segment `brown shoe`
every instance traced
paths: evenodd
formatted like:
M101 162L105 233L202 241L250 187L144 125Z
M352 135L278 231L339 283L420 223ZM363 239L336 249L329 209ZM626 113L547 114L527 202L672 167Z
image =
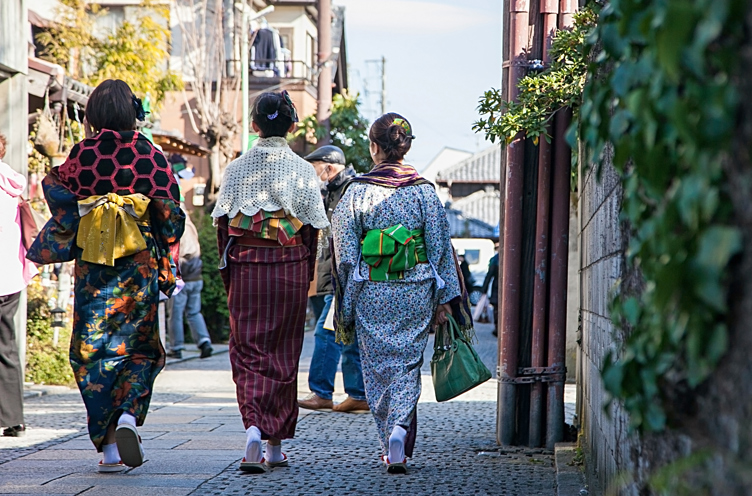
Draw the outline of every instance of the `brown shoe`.
M345 413L370 413L370 408L365 400L356 400L348 396L348 398L342 402L334 406L332 410L336 412Z
M322 411L332 411L333 405L333 401L321 398L314 393L312 393L302 400L298 400L298 404L300 408L311 410Z

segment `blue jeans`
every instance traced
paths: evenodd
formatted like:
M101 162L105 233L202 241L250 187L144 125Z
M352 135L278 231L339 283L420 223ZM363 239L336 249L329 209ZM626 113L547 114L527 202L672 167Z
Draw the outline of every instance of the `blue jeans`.
M334 390L334 381L340 359L342 357L342 369L345 392L352 398L356 400L366 400L357 336L353 344L343 345L335 342L335 332L324 328L325 321L333 300L333 295L324 295L322 307L319 296L312 298L313 308L317 314L321 308L314 334L315 344L309 371L309 389L321 398L331 400Z
M203 280L185 282L184 288L176 295L172 297L172 310L170 316L168 329L169 333L171 350L176 351L184 349L184 330L183 315L185 311L193 340L198 347L207 342L210 343L210 338L203 315L201 313L201 293L203 286Z

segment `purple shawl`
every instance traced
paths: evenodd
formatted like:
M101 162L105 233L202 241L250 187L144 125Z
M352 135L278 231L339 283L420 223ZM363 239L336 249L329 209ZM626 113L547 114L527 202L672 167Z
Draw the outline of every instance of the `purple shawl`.
M375 166L370 172L356 177L351 180L351 184L357 182L392 188L397 188L432 183L420 176L412 166L404 164L396 164L382 163Z

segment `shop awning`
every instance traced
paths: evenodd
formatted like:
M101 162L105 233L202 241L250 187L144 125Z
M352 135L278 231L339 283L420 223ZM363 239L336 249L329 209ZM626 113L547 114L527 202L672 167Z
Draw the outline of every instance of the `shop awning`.
M174 153L199 157L205 157L209 155L210 150L198 144L188 141L183 138L166 132L162 130L152 129L153 141L162 147L163 153L167 154Z

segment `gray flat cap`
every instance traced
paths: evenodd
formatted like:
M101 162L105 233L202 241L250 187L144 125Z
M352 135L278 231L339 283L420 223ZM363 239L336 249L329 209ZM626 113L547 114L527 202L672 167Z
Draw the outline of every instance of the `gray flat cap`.
M343 151L339 147L332 145L324 145L303 158L309 162L319 161L334 164L346 165L346 159Z

